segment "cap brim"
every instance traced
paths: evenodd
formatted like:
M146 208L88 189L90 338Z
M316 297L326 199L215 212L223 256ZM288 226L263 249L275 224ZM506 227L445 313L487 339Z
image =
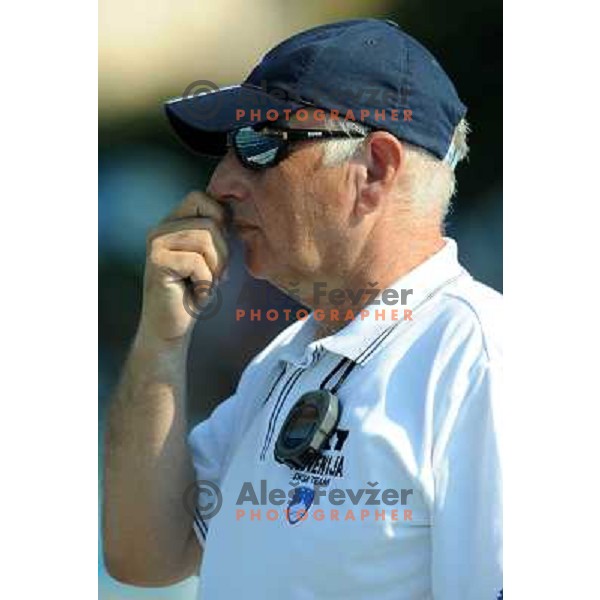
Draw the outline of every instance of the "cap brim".
M209 156L223 156L226 152L227 133L240 127L273 121L275 114L284 119L286 110L294 111L306 105L299 103L272 97L262 89L239 85L201 94L174 99L165 104L165 110L170 123L180 140L189 148L197 153ZM267 111L271 111L267 119Z

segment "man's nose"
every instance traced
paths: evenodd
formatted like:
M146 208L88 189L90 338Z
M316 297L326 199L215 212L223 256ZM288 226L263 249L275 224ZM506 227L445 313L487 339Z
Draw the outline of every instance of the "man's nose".
M206 190L209 195L218 200L226 202L231 201L240 201L245 200L248 195L248 185L246 169L240 163L235 156L232 150L229 150L225 156L221 159L212 175Z

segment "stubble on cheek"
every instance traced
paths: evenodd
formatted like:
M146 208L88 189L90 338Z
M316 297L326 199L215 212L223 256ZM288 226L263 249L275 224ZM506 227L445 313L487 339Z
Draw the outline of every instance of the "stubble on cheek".
M256 211L260 219L261 237L254 242L260 245L260 253L270 252L269 267L279 273L311 274L318 273L322 266L323 259L328 253L335 230L335 222L339 220L335 198L329 199L330 195L335 193L341 175L322 166L322 148L316 145L293 154L279 165L272 173L265 173L262 182L262 195L256 198Z

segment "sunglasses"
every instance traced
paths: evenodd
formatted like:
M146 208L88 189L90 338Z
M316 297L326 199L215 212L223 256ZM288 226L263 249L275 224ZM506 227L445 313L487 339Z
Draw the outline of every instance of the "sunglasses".
M243 166L253 170L263 170L277 165L288 155L290 144L298 141L321 140L337 138L365 138L368 134L355 131L333 131L310 129L275 129L271 128L258 130L251 126L247 126L228 133L228 147L232 147Z

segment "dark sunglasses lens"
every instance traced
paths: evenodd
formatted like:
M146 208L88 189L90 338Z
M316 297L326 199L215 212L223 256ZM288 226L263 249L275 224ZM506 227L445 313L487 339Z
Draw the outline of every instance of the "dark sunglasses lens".
M242 128L235 133L234 137L234 141L237 151L244 159L248 164L258 168L270 166L275 160L278 152L284 142L280 139L265 135L258 132L251 128Z

